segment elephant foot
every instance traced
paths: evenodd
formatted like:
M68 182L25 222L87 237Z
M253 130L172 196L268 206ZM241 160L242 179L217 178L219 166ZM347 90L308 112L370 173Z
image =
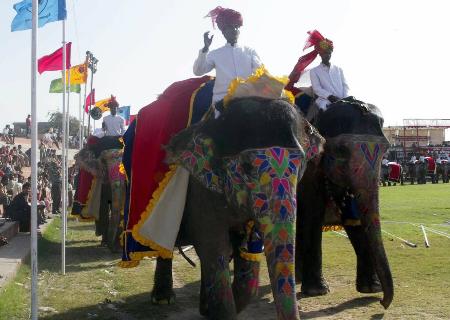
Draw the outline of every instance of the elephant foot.
M312 296L310 297L316 296L320 296L328 294L330 291L329 287L326 281L322 276L319 281L316 283L302 283L301 290L302 294L306 296Z
M172 289L168 291L170 292L158 292L154 289L151 294L151 303L155 305L169 305L174 304L176 300L176 296Z
M375 276L370 279L362 280L357 279L356 288L357 291L361 293L377 293L382 292L382 288L380 283L377 277Z

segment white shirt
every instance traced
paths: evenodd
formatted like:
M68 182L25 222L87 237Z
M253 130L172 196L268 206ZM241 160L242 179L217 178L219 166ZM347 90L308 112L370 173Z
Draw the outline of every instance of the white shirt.
M204 75L214 69L216 70L216 78L213 90L213 95L212 102L214 103L222 99L226 96L228 87L231 81L238 77L245 79L247 78L262 64L255 50L244 46L242 47L237 44L234 46L228 43L226 45L212 51L204 53L200 50L198 57L194 63L193 71L196 76Z
M125 119L118 115L109 115L103 118L103 122L105 125L105 135L108 136L122 136L125 131L124 127Z
M327 106L331 103L327 98L331 95L333 95L340 99L347 97L349 88L343 73L342 69L334 65L327 66L322 63L320 65L310 70L310 74L311 82L314 93L318 96L316 102L319 108L325 110Z
M389 164L389 160L385 158L382 160L382 165L388 166L387 165Z

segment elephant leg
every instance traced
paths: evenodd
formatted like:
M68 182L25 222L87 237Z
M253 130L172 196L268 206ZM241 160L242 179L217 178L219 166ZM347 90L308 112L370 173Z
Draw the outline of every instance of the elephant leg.
M255 297L257 297L259 283L260 261L249 261L242 258L239 253L235 251L234 258L234 278L232 286L233 293L234 299L236 306L237 313L241 312L251 301Z
M374 293L383 291L375 270L373 261L370 255L371 251L368 244L368 240L362 226L346 226L345 229L348 235L357 257L357 267L356 288L358 292L365 293Z
M175 294L173 290L172 265L172 259L165 259L158 257L157 259L156 268L154 276L154 284L153 289L151 295L151 302L154 304L171 304L175 302Z
M301 282L301 289L303 294L310 296L326 295L330 290L322 273L322 228L325 210L323 196L321 196L321 191L318 187L311 184L302 182L299 187L298 198L298 211L296 239L295 254L296 258L295 267L295 279L297 283Z
M123 192L125 189L123 185L116 183L111 186L112 203L111 208L111 213L108 226L108 246L112 252L120 252L121 248L120 245L121 225L120 227L121 216L123 208L124 202L124 194Z
M109 204L110 196L109 198L110 191L107 185L103 184L101 194L100 200L99 215L99 219L96 223L96 233L102 236L102 245L108 245L108 230L109 220L110 202Z

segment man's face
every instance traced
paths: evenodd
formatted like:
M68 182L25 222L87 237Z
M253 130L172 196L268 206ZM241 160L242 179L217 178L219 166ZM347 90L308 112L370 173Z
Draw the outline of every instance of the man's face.
M112 115L116 115L117 111L117 108L115 106L111 106L110 108L110 112Z
M320 51L319 54L322 59L323 62L325 63L329 63L330 60L333 52L333 49L327 49L329 50Z
M221 30L223 35L227 41L229 43L233 45L236 44L240 33L239 26L237 25L227 25Z

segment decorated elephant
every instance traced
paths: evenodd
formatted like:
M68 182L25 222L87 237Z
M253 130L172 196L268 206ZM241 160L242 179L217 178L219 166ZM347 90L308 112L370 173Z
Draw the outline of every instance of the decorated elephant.
M378 199L379 178L381 159L388 146L388 142L382 131L383 120L380 112L375 106L354 101L340 101L330 107L319 117L318 130L326 141L320 160L310 161L298 187L298 209L296 249L296 280L302 282L302 292L310 296L326 294L329 290L322 273L322 254L321 247L323 227L333 228L337 225L342 225L345 229L357 255L357 266L356 287L358 292L369 293L383 291L384 295L381 304L387 309L393 298L393 280L382 241Z
M117 137L107 137L99 138L92 136L88 139L88 143L75 157L76 163L80 168L78 178L78 186L76 191L74 208L72 214L79 214L82 219L90 220L95 219L96 223L96 234L102 236L102 242L106 245L114 252L120 252L120 243L119 239L122 231L120 224L123 213L125 194L125 176L120 169L120 165L122 161L123 150L123 144L119 141ZM84 193L84 197L80 195Z
M419 161L416 165L417 179L418 184L426 184L427 182L427 177L430 177L430 179L433 184L437 183L436 178L436 161L431 157L428 156L423 158L423 161Z
M443 177L442 178L443 183L448 183L449 181L450 162L448 160L444 159L443 159L436 163L436 182L440 181L439 180L439 177Z
M396 183L401 183L403 186L403 170L402 166L398 163L394 162L388 162L387 165L381 165L380 179L383 186L387 186L385 185L391 186L391 184L396 185Z
M413 184L418 181L420 166L419 167L420 161L418 160L414 160L406 163L404 167L406 168L405 173L405 179L410 181L410 184Z

